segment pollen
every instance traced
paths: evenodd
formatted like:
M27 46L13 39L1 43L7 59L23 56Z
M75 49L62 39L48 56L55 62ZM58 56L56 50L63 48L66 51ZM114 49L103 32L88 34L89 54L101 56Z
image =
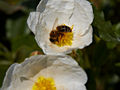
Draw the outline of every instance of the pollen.
M73 31L72 33L73 25L71 28L65 25L59 25L61 26L57 26L56 29L57 30L52 30L50 34L50 41L54 44L55 44L60 47L65 46L71 46L72 45L73 37Z
M55 83L53 79L54 78L46 78L42 76L41 77L40 76L34 84L32 88L32 90L56 90Z

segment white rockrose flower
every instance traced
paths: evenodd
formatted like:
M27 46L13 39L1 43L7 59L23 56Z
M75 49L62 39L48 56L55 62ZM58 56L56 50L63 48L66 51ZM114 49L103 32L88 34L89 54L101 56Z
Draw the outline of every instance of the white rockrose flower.
M84 48L84 47L89 45L92 41L92 28L91 24L93 20L93 12L91 4L86 0L41 0L38 6L37 7L36 12L31 12L27 21L28 25L31 30L35 35L35 38L38 44L43 50L44 53L47 54L55 54L59 55L60 54L65 54L70 53L71 50L79 48L80 49Z
M26 59L23 63L19 64L15 64L11 65L7 72L4 80L3 85L1 90L86 90L85 84L87 80L87 76L85 72L83 70L71 57L67 56L59 56L41 55L36 55L38 56L33 56L29 58Z

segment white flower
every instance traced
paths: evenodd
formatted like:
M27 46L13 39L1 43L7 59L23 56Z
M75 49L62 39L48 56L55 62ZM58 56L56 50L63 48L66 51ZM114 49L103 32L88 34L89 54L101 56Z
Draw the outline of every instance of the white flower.
M35 38L38 44L43 50L45 54L65 54L70 53L71 50L74 49L80 48L81 49L89 45L92 41L92 28L91 24L93 20L93 13L91 4L86 0L41 0L37 8L36 12L31 12L27 21L28 25L31 30L35 35Z
M33 56L29 58L26 59L23 63L19 64L13 64L8 70L6 74L2 88L2 90L86 90L86 88L84 84L86 83L87 79L86 73L83 70L71 57L67 56L53 56L43 55L39 55L37 56Z

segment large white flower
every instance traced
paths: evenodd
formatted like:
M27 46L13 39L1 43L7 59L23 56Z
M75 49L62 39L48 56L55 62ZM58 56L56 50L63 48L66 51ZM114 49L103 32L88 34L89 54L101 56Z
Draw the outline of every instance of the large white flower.
M86 0L41 0L37 8L36 12L31 12L27 21L28 25L31 30L35 35L35 38L38 44L43 50L45 54L65 54L69 53L72 49L75 49L80 48L81 49L88 45L92 42L92 28L91 24L93 20L93 13L91 4Z
M1 90L86 90L86 88L84 84L86 83L87 79L86 73L83 70L71 57L67 56L51 56L43 55L39 55L37 56L33 56L29 58L26 59L23 63L19 64L13 64L8 70L5 77L3 85Z

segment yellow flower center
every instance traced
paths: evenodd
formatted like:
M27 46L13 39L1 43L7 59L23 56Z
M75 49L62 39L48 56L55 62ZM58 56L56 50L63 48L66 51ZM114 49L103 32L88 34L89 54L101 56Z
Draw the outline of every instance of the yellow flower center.
M50 34L50 41L54 44L55 44L60 47L65 46L71 46L72 45L73 35L72 28L74 27L71 28L65 25L59 25L61 26L57 26L56 29L57 30L52 30Z
M35 83L32 88L32 90L56 90L55 83L53 79L51 78L46 78L42 76L40 77L39 77Z

